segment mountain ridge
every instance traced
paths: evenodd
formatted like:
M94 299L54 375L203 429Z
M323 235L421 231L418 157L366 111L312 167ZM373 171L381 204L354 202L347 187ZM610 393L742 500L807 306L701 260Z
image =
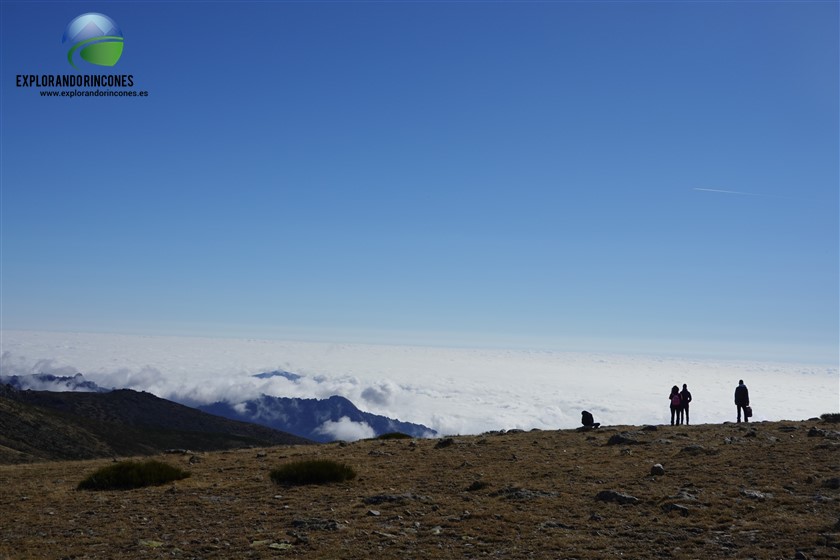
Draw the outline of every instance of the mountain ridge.
M105 392L59 392L19 390L8 384L0 385L0 463L24 463L50 460L90 459L104 457L156 454L171 448L205 451L257 446L308 444L312 441L291 434L251 423L240 422L212 415L147 393L124 389Z

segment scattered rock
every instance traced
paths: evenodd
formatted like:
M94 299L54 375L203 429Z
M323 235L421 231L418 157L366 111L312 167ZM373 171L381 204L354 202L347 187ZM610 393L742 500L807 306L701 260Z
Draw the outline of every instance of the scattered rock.
M799 550L797 550L794 557L794 560L809 560L807 555L803 552Z
M256 458L261 459L261 458L265 458L267 457L267 453L265 452L259 452L256 454Z
M189 460L189 464L197 464L201 462L201 458L195 455L192 455Z
M616 502L623 505L626 504L636 504L639 502L638 498L612 490L605 490L600 492L596 496L596 500L611 502Z
M367 515L377 517L381 515L381 513L377 510L369 510L367 513Z
M672 512L676 512L685 517L689 515L689 509L685 506L673 503L666 503L661 506L662 510L667 513Z
M793 432L798 430L798 427L794 426L782 426L778 428L779 431L784 432Z
M824 437L827 435L825 430L819 429L815 427L811 427L807 434L808 437Z
M597 522L603 521L603 517L600 515L596 513L592 513L589 518L590 521L594 521Z
M766 499L773 498L773 494L769 493L763 493L756 490L752 490L742 489L740 493L744 496L751 499L755 499L760 501L764 501Z
M658 429L658 427L654 425L647 425L640 428L644 431L657 431Z
M689 491L690 490L684 487L679 489L677 493L673 496L669 496L672 499L684 501L693 501L697 500L697 496Z
M651 467L651 471L650 472L651 476L661 476L665 474L665 470L663 466L662 465L657 463Z
M752 438L757 437L757 431L754 429L750 430L752 431L747 432L744 436L745 437L750 437Z
M511 500L528 500L540 498L551 498L559 496L556 492L550 492L530 490L513 487L509 487L490 494L493 497L500 497Z
M268 546L269 549L280 550L287 550L292 548L292 545L288 543L273 543L269 545Z

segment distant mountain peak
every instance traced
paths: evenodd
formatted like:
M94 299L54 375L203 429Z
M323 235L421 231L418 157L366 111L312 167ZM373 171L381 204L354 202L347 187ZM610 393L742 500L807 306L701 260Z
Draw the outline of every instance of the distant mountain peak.
M400 432L416 438L437 436L435 431L421 424L406 422L359 410L349 399L338 395L331 396L326 399L277 397L264 394L257 398L235 403L221 401L208 405L198 406L200 410L231 419L255 423L294 434L317 442L328 442L340 439L358 439L366 437L375 437L386 433Z
M36 373L38 374L24 375L0 376L0 384L6 384L18 390L30 390L64 392L70 391L75 392L90 392L101 393L108 392L111 390L98 385L92 381L86 380L83 374L77 373L72 376L58 376L46 373Z

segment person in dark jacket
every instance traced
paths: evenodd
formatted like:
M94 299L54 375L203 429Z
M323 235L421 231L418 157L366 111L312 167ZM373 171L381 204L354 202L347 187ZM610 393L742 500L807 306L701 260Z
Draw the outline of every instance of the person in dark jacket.
M671 425L679 425L680 421L679 412L681 408L681 401L679 391L679 386L673 386L669 397L671 417Z
M748 422L749 420L746 414L746 407L750 405L748 387L744 384L743 380L739 380L739 385L735 390L734 399L737 409L737 422L741 423L741 413L744 408L744 421Z
M689 404L692 399L691 393L687 390L687 384L683 384L682 389L680 392L680 396L681 402L680 401L681 410L679 415L685 425L689 425Z

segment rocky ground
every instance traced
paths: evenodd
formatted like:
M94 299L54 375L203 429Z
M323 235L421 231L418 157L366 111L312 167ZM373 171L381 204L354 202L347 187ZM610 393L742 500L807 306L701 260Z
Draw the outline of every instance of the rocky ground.
M110 460L0 466L0 558L445 558L598 558L749 559L840 558L840 425L813 420L800 422L648 427L611 427L589 432L563 431L508 432L433 440L375 440L344 444L280 447L197 454L162 455L157 458L189 470L192 477L171 484L129 491L75 491L78 481ZM354 467L359 476L350 482L323 486L281 487L271 482L268 471L287 462L313 457L335 459Z

